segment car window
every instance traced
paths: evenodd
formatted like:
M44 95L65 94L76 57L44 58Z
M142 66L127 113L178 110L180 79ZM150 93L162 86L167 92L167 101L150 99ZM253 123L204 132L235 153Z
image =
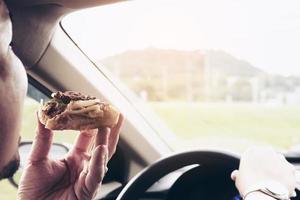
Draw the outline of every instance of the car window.
M114 76L125 84L149 107L170 127L174 134L164 139L175 150L185 150L193 148L223 148L237 151L241 151L252 145L269 144L281 150L297 149L300 139L300 62L298 54L300 50L300 28L299 1L270 0L264 1L256 0L242 1L228 0L222 1L186 0L155 0L151 1L142 0L126 2L84 10L70 14L63 19L62 26L79 48L85 52L100 69L108 69Z
M40 103L41 98L45 103L49 98L48 96L44 95L41 91L31 84L29 84L28 87L27 96L24 103L24 107L22 121L23 119L21 130L22 141L31 141L34 139L37 122L36 124L36 111L39 109ZM17 189L7 180L2 180L0 183L0 199L16 199ZM60 131L55 133L54 138L54 142L62 143L67 144L72 144L76 136L72 131ZM20 179L20 173L16 172L16 179Z

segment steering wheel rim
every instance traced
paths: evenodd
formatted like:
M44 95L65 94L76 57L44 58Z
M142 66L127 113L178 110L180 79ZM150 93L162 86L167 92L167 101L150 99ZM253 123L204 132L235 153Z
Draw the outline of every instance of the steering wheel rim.
M226 166L230 165L233 166L232 170L237 169L239 165L239 156L232 153L223 152L219 151L189 151L172 155L168 157L159 160L145 169L130 180L126 186L122 190L118 196L116 200L136 200L151 186L157 181L164 176L174 171L183 167L195 164L203 165L207 166L214 165L221 165Z

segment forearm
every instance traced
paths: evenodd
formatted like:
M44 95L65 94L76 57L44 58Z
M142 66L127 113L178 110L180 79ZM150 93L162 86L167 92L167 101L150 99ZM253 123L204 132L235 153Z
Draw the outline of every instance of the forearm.
M267 195L262 193L263 192L252 192L254 193L250 193L249 196L248 194L244 200L275 200L275 199Z

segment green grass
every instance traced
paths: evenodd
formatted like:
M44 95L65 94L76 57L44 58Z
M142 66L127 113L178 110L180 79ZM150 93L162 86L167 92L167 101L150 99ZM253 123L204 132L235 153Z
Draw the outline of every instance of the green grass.
M226 149L241 151L254 144L270 144L278 148L287 149L296 144L300 144L300 106L266 106L250 104L225 104L219 103L215 104L201 103L175 103L151 103L149 104L175 133L176 137L166 139L175 150L179 150L193 148L206 148L210 147L219 148L228 148ZM22 136L23 140L32 140L34 137L36 122L35 112L39 106L35 101L27 100L25 106L24 118L22 129ZM0 181L0 199L8 200L15 199L16 189L11 186L7 181ZM55 135L55 141L62 142L72 143L76 135L70 132L66 133L58 132Z
M287 149L292 146L300 143L300 106L270 106L250 104L198 103L151 103L150 106L154 108L159 115L174 132L177 137L175 140L169 140L175 149L180 149L188 147L198 148L205 147L217 147L240 151L253 144L270 144L278 148Z

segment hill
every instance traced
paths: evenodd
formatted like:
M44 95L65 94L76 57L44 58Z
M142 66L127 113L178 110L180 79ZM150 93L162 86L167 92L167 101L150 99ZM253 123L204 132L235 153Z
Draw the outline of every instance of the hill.
M230 77L248 78L257 76L263 72L253 66L248 62L237 58L223 51L217 50L211 50L203 51L199 50L193 51L187 51L167 49L148 48L139 50L131 50L103 59L97 62L106 66L132 89L138 94L142 95L146 93L146 98L152 100L165 100L169 99L176 100L198 100L210 98L219 99L224 99L226 95L226 85Z
M166 49L148 48L147 49L127 51L104 59L99 61L98 62L111 68L112 70L117 71L124 76L141 75L144 77L151 76L155 76L161 74L162 70L163 69L173 73L183 73L187 68L193 72L198 71L202 71L206 64L214 71L229 76L254 76L263 72L248 62L237 58L230 54L220 50L194 51L186 51Z

